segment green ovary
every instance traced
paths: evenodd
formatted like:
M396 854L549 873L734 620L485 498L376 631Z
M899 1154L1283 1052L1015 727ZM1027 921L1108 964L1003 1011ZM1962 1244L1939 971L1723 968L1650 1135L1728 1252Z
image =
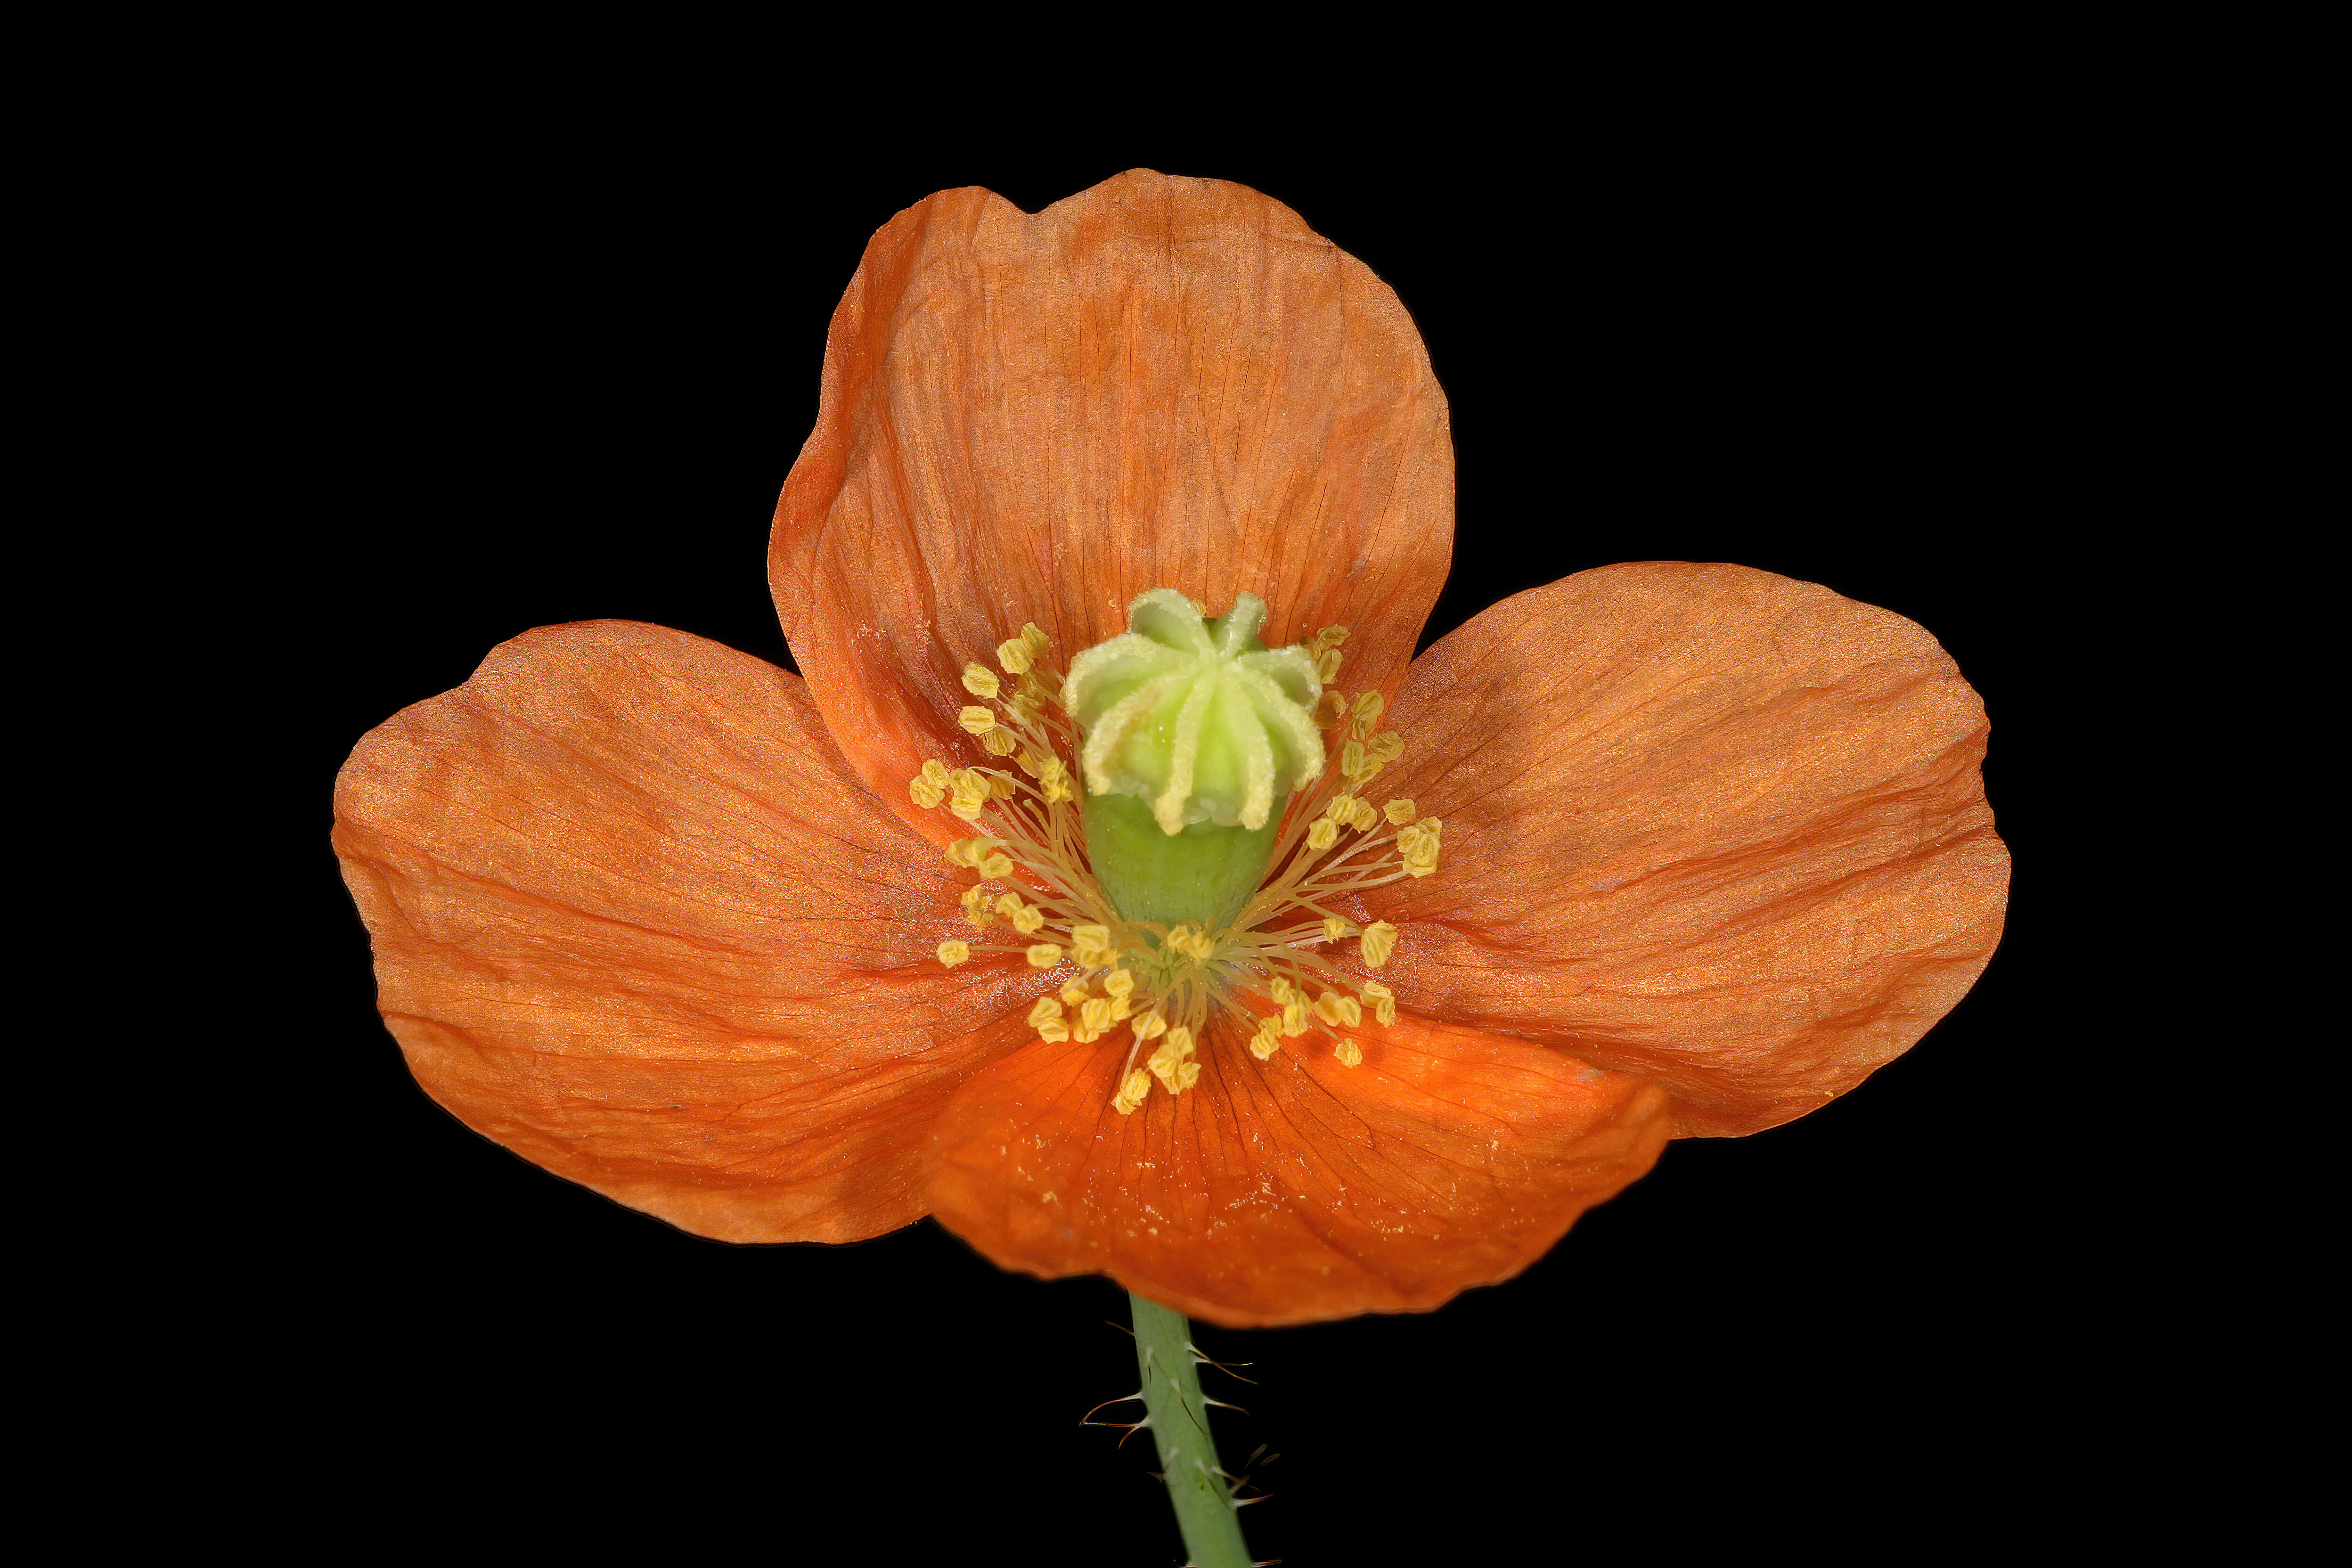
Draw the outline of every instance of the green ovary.
M1089 859L1103 889L1123 919L1138 923L1192 924L1212 933L1227 927L1263 881L1279 823L1272 820L1257 830L1195 822L1173 836L1163 834L1147 805L1130 795L1088 795L1084 801L1084 821Z

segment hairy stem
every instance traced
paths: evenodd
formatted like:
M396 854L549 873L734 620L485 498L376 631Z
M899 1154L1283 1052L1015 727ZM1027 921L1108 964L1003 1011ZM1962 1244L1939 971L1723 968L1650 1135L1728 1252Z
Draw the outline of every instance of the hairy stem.
M1190 1559L1190 1568L1249 1568L1251 1560L1243 1541L1228 1483L1220 1468L1199 1384L1187 1318L1130 1291L1131 1312L1143 1393L1162 1469Z

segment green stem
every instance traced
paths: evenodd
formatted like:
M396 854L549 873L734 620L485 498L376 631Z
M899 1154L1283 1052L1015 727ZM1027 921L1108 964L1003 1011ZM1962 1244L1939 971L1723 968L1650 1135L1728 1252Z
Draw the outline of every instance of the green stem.
M1197 1376L1187 1318L1130 1291L1131 1310L1144 1399L1170 1494L1190 1558L1190 1568L1249 1568L1252 1561L1244 1543L1227 1481L1220 1468Z

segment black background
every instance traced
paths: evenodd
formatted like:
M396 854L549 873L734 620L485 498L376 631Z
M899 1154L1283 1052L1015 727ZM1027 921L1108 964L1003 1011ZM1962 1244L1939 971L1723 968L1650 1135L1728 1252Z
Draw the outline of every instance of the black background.
M1244 1514L1254 1551L1294 1564L1584 1559L1605 1535L1656 1543L1799 1540L1812 1552L1872 1554L1890 1523L1956 1542L2027 1482L1987 1431L2021 1426L2015 1352L2073 1332L2052 1310L2047 1196L2029 1196L2023 1173L2053 1135L2025 1089L2059 1040L2047 974L2058 940L2037 867L2053 831L2036 773L2057 723L2033 678L2059 557L2082 528L2057 451L2070 439L2072 207L1974 135L1854 136L1831 125L1681 154L1541 140L1471 157L1402 147L1216 150L1181 137L838 160L736 151L716 170L693 138L511 130L471 143L386 142L355 161L283 259L312 311L287 369L313 486L299 553L316 620L289 668L304 893L280 951L306 1005L277 1047L303 1112L268 1128L283 1210L259 1331L299 1347L295 1426L339 1451L317 1482L382 1533L445 1533L534 1556L640 1539L683 1555L746 1533L800 1561L814 1533L849 1532L824 1560L1170 1564L1182 1554L1144 1441L1076 1425L1087 1407L1135 1386L1122 1293L1105 1282L1007 1277L929 1222L859 1246L737 1248L695 1239L542 1173L464 1130L415 1089L374 1012L367 946L326 847L331 778L352 741L396 710L461 683L489 647L534 625L614 616L677 626L782 663L762 562L773 498L814 419L826 320L872 229L935 188L982 184L1032 211L1131 165L1238 180L1281 199L1395 288L1417 320L1451 405L1459 486L1455 565L1429 637L1517 590L1616 560L1731 561L1811 581L1918 620L1949 648L1991 711L1990 800L2018 863L2008 940L1977 989L1916 1049L1820 1113L1753 1139L1685 1142L1519 1279L1424 1314L1262 1332L1198 1331L1212 1354L1253 1364L1219 1435L1229 1465L1270 1444L1269 1501ZM2074 1420L2066 1379L2039 1373L2032 1426Z

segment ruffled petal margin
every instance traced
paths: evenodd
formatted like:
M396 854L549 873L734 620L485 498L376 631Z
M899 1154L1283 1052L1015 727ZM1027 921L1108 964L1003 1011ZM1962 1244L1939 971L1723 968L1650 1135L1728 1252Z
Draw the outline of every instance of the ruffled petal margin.
M1736 1135L1770 1127L1819 1107L1913 1045L1967 993L1999 943L2009 865L1984 797L1980 769L1989 731L1980 701L1932 637L1910 621L1818 586L1738 566L1654 562L1591 570L1504 601L1441 641L1413 666L1391 713L1410 749L1381 784L1445 822L1439 875L1378 889L1366 905L1403 931L1387 978L1411 1010L1544 1042L1584 1059L1658 1079L1674 1092L1678 1134Z
M1055 637L1055 665L1123 629L1128 602L1151 586L1174 587L1221 612L1244 589L1269 603L1268 645L1301 640L1329 623L1352 626L1344 685L1393 690L1447 572L1453 528L1453 468L1445 405L1411 319L1390 288L1272 198L1234 184L1131 171L1032 216L977 187L939 193L877 231L830 325L818 422L784 486L771 540L770 580L790 644L837 744L866 784L929 837L951 837L953 825L910 806L905 784L928 757L966 758L972 742L955 730L960 672L1033 619Z
M716 644L656 626L604 622L540 628L499 647L462 688L406 710L363 738L338 778L335 845L375 948L380 1007L425 1091L474 1130L554 1173L699 1235L732 1241L853 1241L921 1216L929 1125L964 1076L1030 1037L1018 1017L1036 984L1018 960L945 972L932 950L961 928L954 871L848 775L796 677Z
M1097 1272L1187 1315L1236 1327L1307 1322L1365 1312L1433 1310L1467 1288L1509 1279L1546 1252L1578 1215L1649 1170L1669 1133L1665 1094L1657 1086L1517 1040L1409 1019L1362 1037L1363 1063L1348 1068L1326 1054L1285 1050L1261 1064L1220 1026L1198 1052L1203 1074L1193 1089L1175 1099L1156 1089L1138 1112L1122 1118L1111 1105L1128 1042L1033 1044L967 1080L935 1130L939 1164L932 1197L937 1218L1000 1266L1047 1278Z

